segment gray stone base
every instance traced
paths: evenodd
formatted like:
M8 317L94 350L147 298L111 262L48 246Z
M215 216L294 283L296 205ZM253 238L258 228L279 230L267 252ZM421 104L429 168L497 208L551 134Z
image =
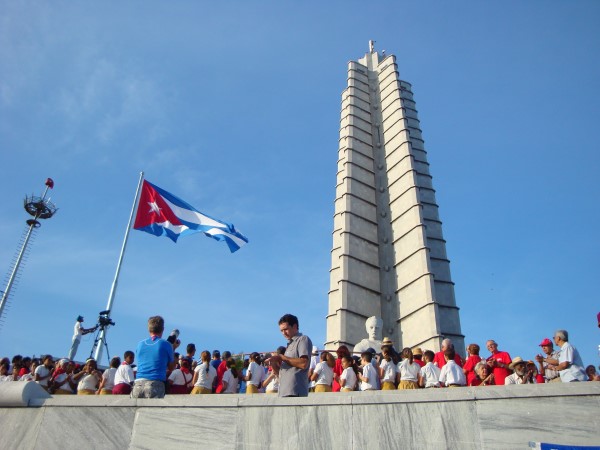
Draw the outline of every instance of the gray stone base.
M221 395L169 396L164 399L134 399L118 396L50 396L34 383L0 383L0 435L3 449L93 448L110 449L140 448L149 449L185 448L226 449L445 449L465 449L528 448L529 441L588 446L600 444L600 384L595 382L530 386L512 386L394 391L312 394L308 398L282 399L272 395Z

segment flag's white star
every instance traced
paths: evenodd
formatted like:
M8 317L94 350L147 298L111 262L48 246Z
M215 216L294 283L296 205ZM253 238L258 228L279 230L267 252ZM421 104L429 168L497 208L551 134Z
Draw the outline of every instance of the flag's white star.
M160 212L161 208L159 208L156 202L148 202L148 205L150 205L150 211L149 209L148 213L157 213L155 214L160 215Z

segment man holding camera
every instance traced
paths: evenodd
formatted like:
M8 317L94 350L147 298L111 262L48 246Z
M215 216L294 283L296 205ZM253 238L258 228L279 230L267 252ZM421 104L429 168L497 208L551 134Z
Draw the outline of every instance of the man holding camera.
M68 355L68 359L72 361L74 360L82 335L94 332L97 328L97 326L92 328L87 329L83 328L81 324L85 319L79 315L76 320L76 323L74 327L74 334L72 340L72 344Z
M179 339L174 339L172 343L161 338L164 331L164 319L160 316L154 316L149 318L148 323L149 338L141 341L138 345L136 351L136 359L138 362L137 373L137 377L131 394L132 398L163 398L165 395L165 385L167 377L167 370L173 370L176 364L174 357L174 350L179 346Z

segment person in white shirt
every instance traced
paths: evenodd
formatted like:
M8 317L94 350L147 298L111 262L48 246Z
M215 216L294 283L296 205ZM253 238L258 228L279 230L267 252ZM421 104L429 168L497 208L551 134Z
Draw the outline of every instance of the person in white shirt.
M135 378L132 365L135 359L135 353L129 350L124 353L124 360L117 369L114 380L113 395L129 395L135 380Z
M562 382L568 382L587 381L588 378L585 371L583 362L577 349L568 342L568 332L565 330L557 330L555 333L553 338L556 345L560 348L558 361L547 357L546 361L550 364L550 368L559 371L560 378Z
M115 384L115 376L118 369L121 364L121 359L117 355L111 359L110 363L110 367L103 372L101 380L96 393L98 395L111 395Z
M343 371L339 378L339 383L341 387L341 392L350 392L356 390L357 380L357 373L353 358L349 354L342 357L342 363Z
M407 389L418 389L418 378L421 367L413 361L413 357L412 350L408 347L403 349L402 354L403 360L398 363L398 371L397 375L398 381L398 390Z
M377 383L378 377L377 372L375 368L371 363L372 359L372 353L367 351L361 354L362 373L359 372L358 377L360 381L360 391L377 390Z
M419 378L419 385L423 388L439 388L440 386L439 378L441 371L433 362L434 356L435 356L434 352L430 350L426 350L423 354L423 360L426 364L420 369Z
M250 356L250 362L245 379L247 383L246 386L246 393L247 395L259 393L259 389L261 385L265 378L265 372L263 367L261 364L261 358L259 353L253 352Z
M48 390L48 383L52 373L51 371L53 367L53 359L51 355L46 355L43 359L43 364L36 367L34 375L34 378L37 383L45 389Z
M383 358L380 364L379 373L381 380L381 390L396 390L396 382L397 368L393 361L389 346L382 349L382 354Z
M448 387L457 387L466 385L466 378L462 369L454 360L455 356L455 352L453 348L449 348L445 350L444 355L446 362L440 372L439 382Z
M514 373L506 377L504 383L505 385L516 384L535 384L536 382L533 376L533 371L526 371L526 362L522 358L517 356L512 361L509 367Z
M335 361L332 355L328 352L325 351L321 353L320 359L321 361L317 364L310 380L315 382L315 392L331 392L334 374L332 368L335 364Z
M220 393L227 394L234 394L238 392L239 380L239 374L236 365L236 361L232 358L228 358L226 362L227 368L228 368L224 374L222 379L223 389Z
M72 361L75 358L82 335L94 332L97 328L97 326L92 328L87 329L83 328L81 324L84 320L83 316L78 316L74 328L74 334L72 340L72 344L68 355L68 359Z
M311 380L312 380L312 376L316 367L316 366L319 362L318 348L315 346L313 346L312 349L311 359L310 360L308 376L310 381ZM315 387L315 383L316 382L312 381L309 382L309 392L314 392Z
M205 350L201 354L202 363L197 366L194 372L193 385L194 385L191 394L212 394L212 390L213 382L217 374L215 369L211 363L211 353Z

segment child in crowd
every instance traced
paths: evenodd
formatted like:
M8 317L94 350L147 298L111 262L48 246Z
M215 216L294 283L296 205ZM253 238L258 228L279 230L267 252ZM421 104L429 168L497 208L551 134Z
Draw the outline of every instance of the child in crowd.
M402 354L403 359L398 365L397 375L398 389L418 389L418 378L421 367L413 361L413 357L412 350L408 347L403 349Z
M320 361L315 368L310 380L315 382L315 392L332 392L333 375L333 367L335 362L332 356L328 351L321 352Z
M245 394L246 392L247 382L246 384L245 377L246 377L249 365L249 359L244 359L242 373L241 371L240 384L239 393L241 394Z
M279 373L280 367L277 365L269 364L271 370L267 377L263 382L263 384L265 387L265 392L268 394L274 394L278 393L279 385ZM280 345L277 350L277 354L281 355L285 354L286 348Z
M453 348L449 348L444 351L444 356L446 363L441 369L439 381L447 387L457 387L466 385L466 378L460 366L455 361L455 352Z
M113 391L113 395L130 395L135 379L132 365L135 359L135 353L129 350L124 353L123 361L116 371L115 375Z
M308 374L309 382L309 392L314 392L316 383L315 381L312 381L312 376L316 367L319 362L318 348L315 346L313 346L309 365L309 370Z
M174 369L169 376L167 381L169 388L168 393L179 395L191 393L193 386L193 375L191 371L191 359L186 356L181 356L179 359L179 368Z
M397 370L396 366L393 362L389 346L382 349L382 355L383 359L380 364L379 373L381 380L381 390L396 390L396 380Z
M254 394L259 393L259 389L261 386L262 381L264 381L265 377L265 373L263 368L261 364L261 358L259 353L253 352L250 356L250 361L247 373L245 379L247 383L246 386L246 394Z
M49 380L52 374L51 369L52 371L53 365L53 359L51 355L47 355L42 358L43 364L38 366L35 371L34 378L36 382L46 390L48 390L48 386Z
M418 381L420 387L425 388L439 388L440 386L439 378L441 370L436 366L433 362L435 356L434 352L430 350L426 350L423 354L423 360L425 364L420 370Z
M222 387L220 393L227 394L233 394L237 393L238 389L239 381L239 374L236 366L236 362L234 358L230 357L225 361L227 369L224 373L221 381Z
M377 382L378 376L375 367L371 364L372 360L372 353L368 351L361 353L362 372L358 372L358 377L360 381L360 391L377 390Z
M58 364L59 369L55 370L51 384L51 388L54 395L71 395L75 393L76 384L73 381L72 374L74 366L72 362L66 359L61 359Z
M116 356L111 359L110 363L110 367L103 372L101 381L96 394L101 395L111 395L114 387L114 383L116 372L121 364L121 358Z
M98 371L95 359L91 358L87 360L82 371L73 376L73 380L74 382L78 381L77 390L77 395L95 395L97 389L102 376L102 372Z
M480 346L476 344L470 344L467 349L468 356L463 367L463 372L466 377L467 386L471 386L473 382L477 376L475 372L475 367L482 359L479 355L480 350Z
M341 363L343 370L339 378L339 383L341 387L341 392L348 392L356 390L358 372L352 356L349 353L341 357Z
M194 372L194 375L192 383L194 386L190 394L212 394L212 390L213 382L216 377L216 370L211 363L211 355L209 351L206 350L201 353L201 359L202 363L197 366Z

